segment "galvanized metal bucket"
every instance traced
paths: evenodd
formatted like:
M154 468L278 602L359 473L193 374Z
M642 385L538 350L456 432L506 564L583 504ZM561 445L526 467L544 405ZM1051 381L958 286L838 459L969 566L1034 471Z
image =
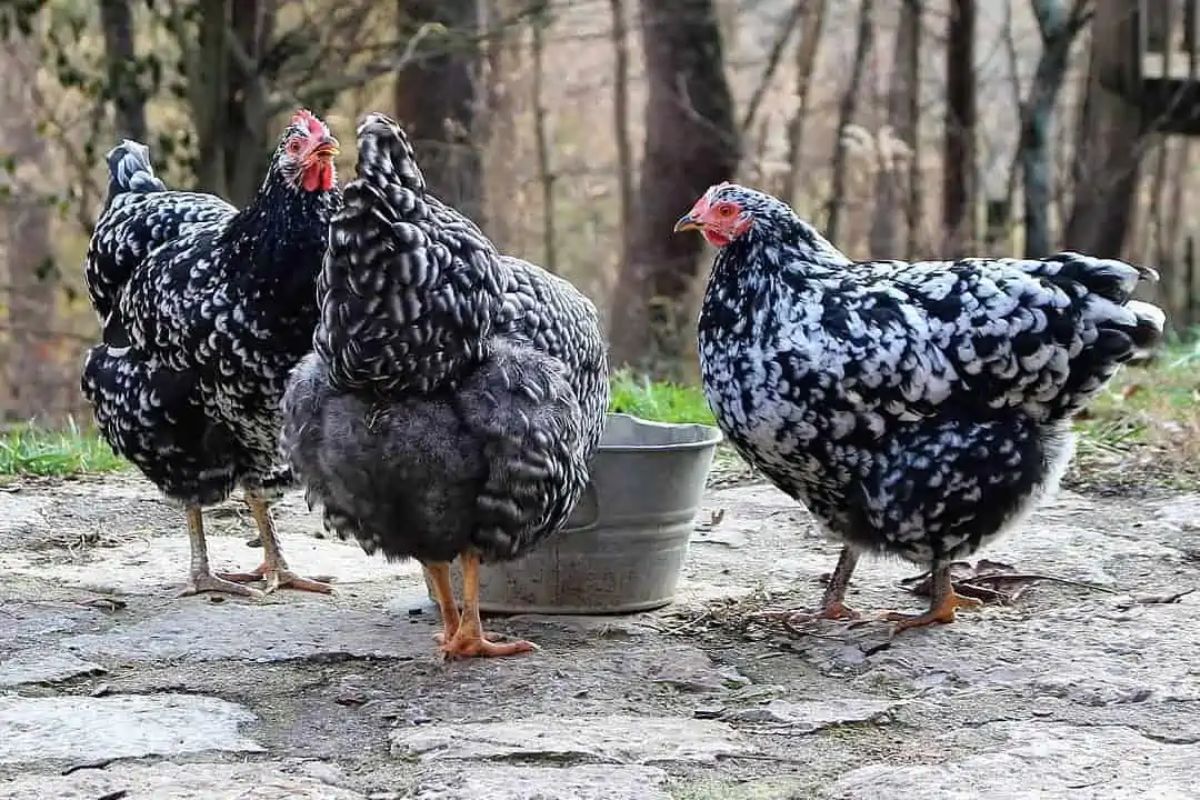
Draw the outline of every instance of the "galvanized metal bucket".
M622 414L610 414L598 453L592 464L592 479L566 526L518 561L483 565L480 574L480 609L492 613L599 614L643 611L667 605L673 598L686 554L694 520L721 433L712 426L655 423ZM456 591L462 591L457 562L452 572Z

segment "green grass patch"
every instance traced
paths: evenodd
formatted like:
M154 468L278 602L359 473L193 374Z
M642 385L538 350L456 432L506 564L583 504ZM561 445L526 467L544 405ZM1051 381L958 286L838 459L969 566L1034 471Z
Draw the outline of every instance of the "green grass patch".
M51 431L26 425L0 429L0 476L48 476L63 477L84 474L109 472L122 469L128 464L115 454L94 430L82 430L73 424L65 431Z
M699 387L650 380L625 371L614 373L611 379L610 411L614 413L625 413L644 419L659 422L685 424L691 423L714 424L714 418L703 394Z
M1152 484L1181 489L1200 488L1200 346L1175 342L1161 350L1151 364L1124 367L1094 403L1076 419L1079 441L1076 471L1084 484L1100 490L1145 484Z
M1103 492L1126 492L1154 486L1180 490L1200 490L1200 339L1190 337L1185 341L1175 340L1163 347L1149 364L1125 366L1094 402L1077 418L1078 452L1067 481L1074 488ZM613 374L610 410L661 422L715 424L700 387L652 381L643 376L625 371ZM732 451L721 452L731 462L739 461ZM737 473L736 463L717 465Z
M1079 445L1073 482L1103 489L1149 483L1180 488L1200 488L1200 345L1176 342L1163 349L1151 365L1125 367L1103 393L1078 419ZM46 430L26 425L0 429L0 477L25 476L69 476L110 472L128 467L92 429L81 429L73 424L65 431ZM714 418L699 386L655 381L628 371L619 371L611 377L610 411L660 422L714 424Z

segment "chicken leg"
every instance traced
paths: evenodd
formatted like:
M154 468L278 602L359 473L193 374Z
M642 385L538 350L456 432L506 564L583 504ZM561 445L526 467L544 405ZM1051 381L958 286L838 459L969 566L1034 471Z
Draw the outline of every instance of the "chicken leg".
M789 623L800 623L818 619L841 620L854 620L860 617L859 612L845 605L844 599L848 584L858 560L858 553L848 547L843 547L836 567L828 582L823 597L821 610L816 612L796 611L779 611L767 612L757 615L757 619L783 620Z
M432 585L440 611L443 625L443 631L434 635L435 639L443 646L453 639L460 626L460 616L450 579L450 564L445 562L438 562L422 565Z
M189 596L205 592L222 592L234 595L256 598L264 597L263 593L257 589L236 583L213 574L209 564L203 526L202 510L197 506L188 506L186 510L190 551L190 575L188 583L179 596Z
M536 645L529 641L498 642L492 641L492 636L483 631L479 608L479 556L473 553L462 553L461 558L463 573L463 585L464 601L461 619L456 631L450 640L442 644L442 653L448 658L495 657L513 655L538 649Z
M264 562L253 571L248 573L223 573L220 577L228 581L243 583L266 580L266 593L271 593L281 587L290 587L295 589L320 593L333 593L333 588L327 583L302 577L291 571L280 549L268 503L258 494L247 493L246 500L259 530L264 550Z
M956 618L956 610L960 608L969 609L977 608L983 604L980 600L956 594L953 587L949 565L935 567L933 571L933 587L930 611L920 615L909 615L896 612L888 612L881 617L886 621L897 622L892 634L911 628L929 625L952 623Z

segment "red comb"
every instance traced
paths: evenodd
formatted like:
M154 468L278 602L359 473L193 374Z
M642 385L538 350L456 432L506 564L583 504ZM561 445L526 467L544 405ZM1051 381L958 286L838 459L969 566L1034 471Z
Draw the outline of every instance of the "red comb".
M323 135L327 130L323 122L307 109L301 109L296 112L292 119L292 124L300 125L304 127L308 130L309 134L314 136Z

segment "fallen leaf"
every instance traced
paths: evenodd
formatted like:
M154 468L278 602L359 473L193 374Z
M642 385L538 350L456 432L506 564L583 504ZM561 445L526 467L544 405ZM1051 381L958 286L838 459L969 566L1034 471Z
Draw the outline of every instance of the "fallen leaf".
M1032 576L1018 575L1012 565L981 558L974 566L965 561L955 561L950 564L951 583L956 593L983 601L1006 605L1016 601L1035 580ZM911 592L919 596L930 597L933 589L932 572L928 572L900 581Z
M956 593L988 602L1010 604L1020 597L1030 586L1038 582L1048 581L1117 595L1117 590L1094 584L1048 575L1017 572L1012 565L981 558L973 567L969 562L957 561L950 564L951 583ZM931 596L933 583L930 571L920 575L902 579L901 584L912 593L927 597Z

